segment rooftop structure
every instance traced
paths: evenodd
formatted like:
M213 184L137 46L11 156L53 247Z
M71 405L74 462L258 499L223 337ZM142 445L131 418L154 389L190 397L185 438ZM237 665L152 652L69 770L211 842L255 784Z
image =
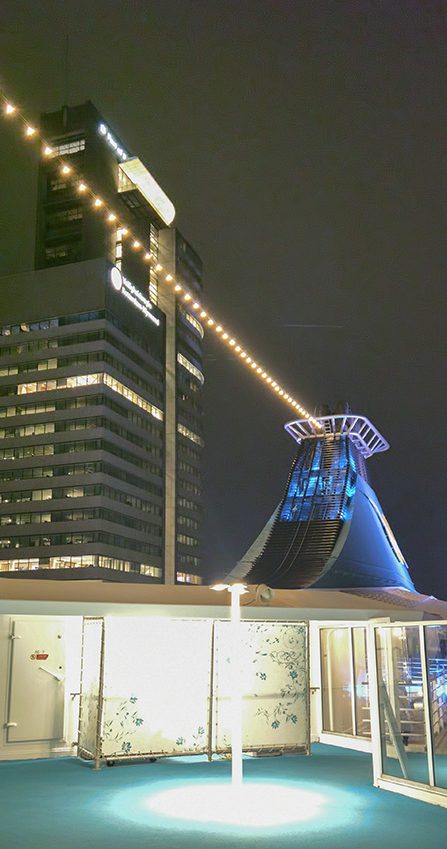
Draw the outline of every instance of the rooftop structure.
M298 450L290 471L282 499L260 534L231 574L231 578L243 578L252 583L263 583L269 586L294 589L309 587L318 588L375 590L390 586L414 593L414 587L404 557L368 479L366 460L373 455L387 450L390 445L366 417L352 413L346 403L333 413L325 411L318 419L320 430L307 420L299 419L286 424L285 429L298 444Z
M318 421L322 424L325 436L346 436L351 440L355 447L365 459L375 454L389 449L389 444L369 420L363 416L347 413L345 414L337 414L319 417ZM318 438L322 436L322 430L317 428L309 419L298 419L286 423L285 430L300 444L303 439Z

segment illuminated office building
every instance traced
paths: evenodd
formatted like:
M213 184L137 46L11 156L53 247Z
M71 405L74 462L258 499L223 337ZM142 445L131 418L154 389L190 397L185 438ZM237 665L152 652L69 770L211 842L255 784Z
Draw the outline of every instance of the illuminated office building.
M201 482L203 366L201 324L166 286L158 288L157 261L199 296L203 271L199 257L174 226L175 208L139 158L132 156L91 103L43 115L40 129L50 148L39 166L35 271L3 277L0 282L0 570L3 574L192 583L201 583L200 543L202 506ZM90 185L117 217L101 215L88 190ZM149 248L154 261L144 265L137 240ZM59 158L69 163L64 174Z
M352 413L348 405L341 402L333 415L326 408L318 418L323 428L318 429L306 419L288 422L284 427L298 444L298 450L290 470L282 499L259 536L233 571L232 577L243 578L251 583L286 589L300 588L376 590L392 587L414 592L414 587L404 558L375 493L369 484L366 463L368 458L389 448L389 444L367 418Z

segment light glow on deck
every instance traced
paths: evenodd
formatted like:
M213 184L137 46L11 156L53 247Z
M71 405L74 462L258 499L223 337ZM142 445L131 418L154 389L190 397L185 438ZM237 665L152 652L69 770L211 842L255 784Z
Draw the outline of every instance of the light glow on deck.
M149 798L144 806L147 810L171 819L201 823L261 829L308 821L320 815L324 807L325 798L322 794L281 783L269 783L247 782L237 788L228 783L190 784L162 791Z

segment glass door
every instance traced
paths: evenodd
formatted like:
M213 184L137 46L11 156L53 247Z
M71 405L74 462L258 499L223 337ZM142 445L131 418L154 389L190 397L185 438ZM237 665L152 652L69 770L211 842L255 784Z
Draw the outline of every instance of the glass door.
M354 737L370 738L369 686L366 644L366 628L358 626L342 626L321 628L320 633L322 706L322 732Z
M374 782L377 786L447 807L447 622L439 623L409 623L371 626L369 646L374 657L371 700Z

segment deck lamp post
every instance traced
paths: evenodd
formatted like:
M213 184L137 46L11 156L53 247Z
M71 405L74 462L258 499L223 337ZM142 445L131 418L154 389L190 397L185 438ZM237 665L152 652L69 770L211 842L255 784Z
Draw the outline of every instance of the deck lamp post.
M210 588L216 591L227 590L231 595L231 666L232 670L231 717L231 745L232 767L232 787L240 786L242 782L242 671L240 647L241 637L240 620L240 599L242 595L248 592L246 585L239 583L233 584L216 584Z

